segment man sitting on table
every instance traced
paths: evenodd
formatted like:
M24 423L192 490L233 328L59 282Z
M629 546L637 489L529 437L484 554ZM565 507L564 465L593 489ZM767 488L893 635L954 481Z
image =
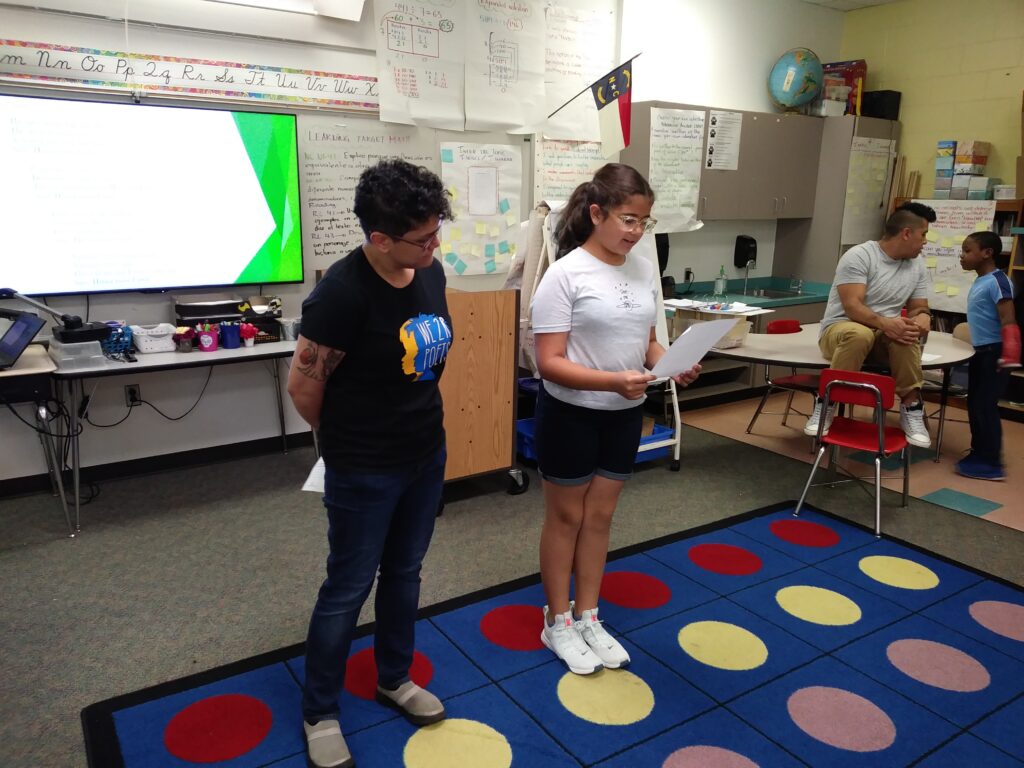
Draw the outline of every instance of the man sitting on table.
M926 448L931 446L931 439L925 425L922 398L922 348L930 326L931 315L928 307L926 266L918 257L925 244L929 223L936 220L934 209L919 203L906 203L895 210L886 222L882 239L854 246L840 258L821 326L819 348L834 370L860 370L865 361L888 368L895 380L897 394L900 398L900 424L910 445ZM816 435L823 408L819 399L804 429L805 434ZM826 416L824 432L828 432L834 412L832 408Z

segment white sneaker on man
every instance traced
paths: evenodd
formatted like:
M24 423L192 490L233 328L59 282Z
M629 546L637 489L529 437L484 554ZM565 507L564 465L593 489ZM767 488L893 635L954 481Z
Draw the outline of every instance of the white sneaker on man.
M602 669L602 662L580 635L574 624L571 607L571 611L553 616L553 624L548 624L548 606L544 606L544 627L541 634L542 643L564 662L570 671L576 674L587 675Z
M604 667L612 669L628 666L630 662L630 656L623 646L604 629L601 622L598 618L598 608L583 611L580 618L575 620L575 626L580 635L593 652L597 655Z
M919 400L913 405L907 406L901 402L900 409L900 425L910 445L928 449L931 445L931 439L925 424L923 401Z
M820 420L824 409L822 400L816 397L813 411L803 430L805 435L813 437L817 435ZM833 405L829 407L822 435L827 435L830 428L836 412L836 406Z

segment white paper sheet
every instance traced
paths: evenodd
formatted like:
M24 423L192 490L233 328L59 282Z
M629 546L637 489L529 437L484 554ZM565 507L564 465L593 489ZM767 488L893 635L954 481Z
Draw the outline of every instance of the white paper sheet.
M704 225L697 218L698 190L700 181L705 115L704 110L686 110L651 108L649 183L658 193L651 215L657 220L655 232L662 233L694 231Z
M708 134L706 156L706 167L715 170L737 170L741 143L742 125L742 113L711 110L707 128Z
M546 122L543 134L545 138L600 142L596 104L589 88L577 97L572 97L615 67L614 53L616 49L614 12L610 10L599 11L550 6L546 10L545 80L546 114L550 114L571 99L573 100Z
M325 463L322 457L317 460L312 468L309 475L300 490L320 493L324 493L325 485Z
M719 340L729 332L738 321L734 318L696 323L692 325L678 337L651 371L655 376L674 376L689 370L701 360Z

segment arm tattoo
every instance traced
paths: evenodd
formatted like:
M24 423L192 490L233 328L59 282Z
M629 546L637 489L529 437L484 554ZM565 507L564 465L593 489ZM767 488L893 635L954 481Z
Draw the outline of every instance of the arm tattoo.
M338 366L344 356L344 352L328 348L321 354L319 345L310 342L300 351L297 369L302 374L317 381L326 381Z

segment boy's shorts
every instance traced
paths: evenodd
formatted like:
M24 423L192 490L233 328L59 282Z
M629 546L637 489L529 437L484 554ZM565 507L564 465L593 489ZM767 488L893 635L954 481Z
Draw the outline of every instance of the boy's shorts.
M580 485L588 482L595 475L622 481L631 478L641 436L643 417L643 404L626 409L611 411L593 409L566 403L545 392L542 383L539 389L535 417L538 466L543 479L558 485Z

